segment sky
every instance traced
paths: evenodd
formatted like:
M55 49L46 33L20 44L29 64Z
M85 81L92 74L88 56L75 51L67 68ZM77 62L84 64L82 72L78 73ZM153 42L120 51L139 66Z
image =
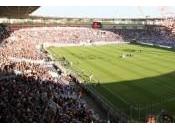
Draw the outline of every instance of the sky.
M172 15L175 16L175 6L134 6L42 6L34 12L33 11L32 15L46 16L65 17L80 17L103 18L122 18L130 17L128 18L139 17L144 17L148 16L153 17L159 17Z

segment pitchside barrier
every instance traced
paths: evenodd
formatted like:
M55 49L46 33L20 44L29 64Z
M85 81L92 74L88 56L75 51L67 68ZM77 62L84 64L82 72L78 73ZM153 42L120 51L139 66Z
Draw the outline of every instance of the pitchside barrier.
M149 43L139 41L138 40L136 44L141 44L145 45L158 47L162 48L166 48L171 49L174 47L162 45L159 44Z

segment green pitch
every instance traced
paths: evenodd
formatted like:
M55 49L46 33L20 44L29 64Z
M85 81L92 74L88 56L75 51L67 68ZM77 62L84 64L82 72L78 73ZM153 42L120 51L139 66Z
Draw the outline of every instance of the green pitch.
M100 82L100 87L94 87L94 91L96 91L98 95L102 96L111 106L114 110L119 108L122 111L128 114L132 118L137 118L144 120L145 116L152 113L157 114L163 109L169 112L173 115L175 115L175 52L169 50L139 45L123 44L116 45L91 46L71 47L59 47L61 48L52 47L48 48L49 52L56 58L64 57L70 63L72 68L77 72L83 72L83 74L88 76L92 78L92 82Z

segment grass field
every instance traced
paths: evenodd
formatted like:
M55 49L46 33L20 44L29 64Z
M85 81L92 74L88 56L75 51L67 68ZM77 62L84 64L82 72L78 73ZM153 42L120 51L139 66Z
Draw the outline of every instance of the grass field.
M158 114L163 109L169 112L173 115L175 115L175 56L175 52L169 50L140 45L122 44L116 45L91 46L71 47L59 47L61 48L52 47L48 48L49 52L56 58L63 57L71 63L74 70L85 73L84 74L92 77L93 81L99 81L101 85L100 87L95 87L94 89L109 102L112 104L113 110L118 108L122 111L130 115L131 118L144 119L147 114L153 113ZM121 57L125 55L127 57ZM131 56L127 56L131 54Z

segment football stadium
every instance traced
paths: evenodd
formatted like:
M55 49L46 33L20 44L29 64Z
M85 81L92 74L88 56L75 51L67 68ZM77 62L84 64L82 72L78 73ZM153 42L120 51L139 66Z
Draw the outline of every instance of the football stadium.
M122 123L149 122L154 123L158 122L163 123L173 123L175 118L175 55L175 17L171 16L165 17L123 18L76 18L52 17L29 15L34 11L38 10L41 6L1 6L0 9L0 122L19 123L83 123L108 123L106 122ZM167 9L162 7L159 11L164 11Z

